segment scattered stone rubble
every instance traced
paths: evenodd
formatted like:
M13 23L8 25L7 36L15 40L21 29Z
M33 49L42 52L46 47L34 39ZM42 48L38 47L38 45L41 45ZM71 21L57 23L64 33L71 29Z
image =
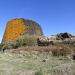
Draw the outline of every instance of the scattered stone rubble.
M62 33L52 36L49 37L43 36L39 38L38 38L37 42L38 40L38 44L42 45L41 44L44 46L47 45L51 45L59 43L62 44L62 43L65 44L75 44L75 36L72 35L68 33Z

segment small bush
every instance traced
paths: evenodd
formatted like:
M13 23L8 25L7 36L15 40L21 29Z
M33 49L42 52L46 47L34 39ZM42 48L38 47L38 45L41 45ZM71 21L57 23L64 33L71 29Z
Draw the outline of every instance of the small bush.
M23 46L32 46L37 44L36 39L34 36L27 36L29 35L22 37L16 40L15 43L12 44L12 48L16 49L17 48Z
M12 48L16 49L17 48L19 47L18 44L14 43L16 44L12 44Z
M25 37L24 35L23 44L26 44L28 46L32 46L37 44L36 37L27 35Z
M57 44L55 49L52 50L53 57L54 56L65 56L69 54L71 54L73 49L71 45L65 44Z
M0 50L3 50L3 53L7 48L8 50L8 45L5 43L1 44L0 45Z
M24 40L20 39L18 39L15 41L16 42L12 44L12 48L16 49L17 48L22 46L22 41Z
M52 50L53 57L54 56L65 56L66 54L64 49L54 49L56 50Z
M40 70L36 72L35 75L43 75L43 74L42 70Z

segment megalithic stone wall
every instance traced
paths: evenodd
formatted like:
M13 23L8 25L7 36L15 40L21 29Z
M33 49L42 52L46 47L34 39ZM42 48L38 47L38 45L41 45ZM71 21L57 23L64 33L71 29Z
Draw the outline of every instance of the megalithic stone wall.
M17 19L13 19L9 21L8 22L6 26L5 32L3 38L2 42L10 42L14 41L19 38L19 37L27 34L31 35L42 36L43 34L42 30L39 24L34 21L30 20L26 20L22 18L19 19L15 18Z

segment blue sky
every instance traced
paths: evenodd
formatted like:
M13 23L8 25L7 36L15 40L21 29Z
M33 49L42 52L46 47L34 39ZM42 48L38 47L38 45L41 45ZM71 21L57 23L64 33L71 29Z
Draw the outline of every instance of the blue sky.
M3 36L4 31L6 26L7 21L11 20L9 19L18 18L22 18L31 19L39 23L41 26L45 35L48 35L46 36L62 32L69 32L73 34L75 34L75 0L0 0L0 42Z

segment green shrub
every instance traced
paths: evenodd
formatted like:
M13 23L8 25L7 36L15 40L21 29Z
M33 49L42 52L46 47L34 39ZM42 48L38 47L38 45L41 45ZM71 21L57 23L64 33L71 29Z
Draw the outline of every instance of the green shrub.
M43 74L42 70L40 70L36 72L35 75L43 75Z
M12 44L12 48L16 49L17 48L21 46L22 46L22 39L18 39Z
M29 35L22 37L16 40L15 43L12 44L12 48L16 49L17 48L23 46L32 46L37 44L36 38L33 36L27 36Z
M8 47L5 43L5 45L3 45L2 50L5 49L3 50L8 49Z
M13 45L12 43L12 48L16 49L16 48L20 47L15 43Z
M8 49L8 44L4 43L2 44L0 44L0 50L4 50L3 51L7 49Z
M26 44L28 46L32 46L37 44L36 38L33 36L25 36L23 40L23 44Z

